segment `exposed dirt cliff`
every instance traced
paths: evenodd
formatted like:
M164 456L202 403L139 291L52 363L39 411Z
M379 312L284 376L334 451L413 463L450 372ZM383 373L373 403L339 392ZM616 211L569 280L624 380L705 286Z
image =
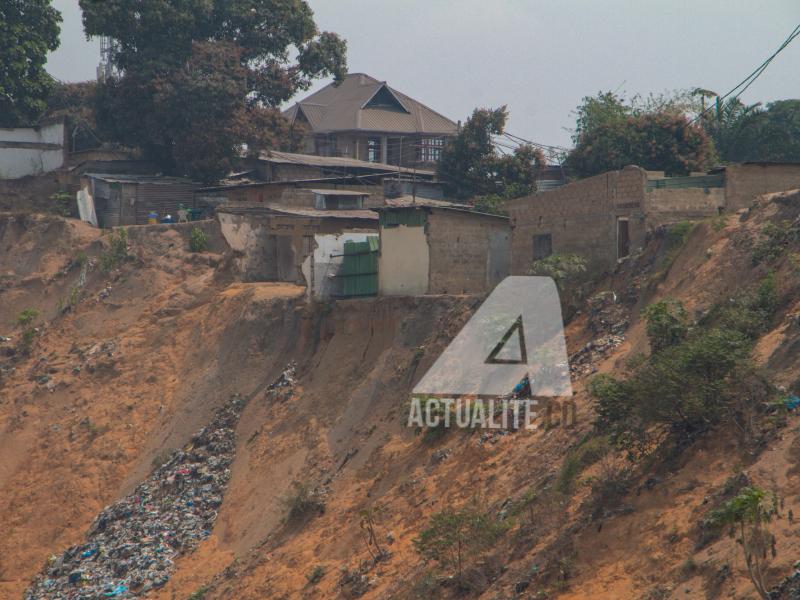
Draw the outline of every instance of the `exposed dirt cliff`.
M300 287L237 281L224 252L189 253L185 232L141 228L131 235L129 255L104 271L103 263L113 240L76 221L26 215L0 217L0 335L10 338L0 344L0 505L5 531L0 540L0 597L18 598L51 556L81 542L97 513L133 491L170 450L182 448L236 394L247 401L235 432L236 446L228 486L212 531L193 552L177 556L170 580L147 598L420 598L457 596L492 598L654 598L755 597L738 544L724 534L707 540L697 524L745 481L779 493L782 515L772 523L776 554L768 563L771 585L791 574L800 546L789 512L800 496L800 419L791 413L759 427L757 441L744 441L731 424L718 425L664 459L636 464L624 492L611 503L598 503L592 481L602 480L625 453L610 451L603 460L581 463L568 481L564 464L593 430L593 401L584 387L592 372L624 374L630 357L649 351L641 309L660 297L679 299L692 319L773 273L780 302L753 354L773 385L791 388L799 376L795 350L799 342L797 241L789 235L768 260L753 261L754 248L764 247L764 225L792 222L800 215L798 194L766 198L745 218L735 215L699 224L678 238L668 233L654 237L646 250L596 286L567 328L568 348L582 368L575 373L577 424L501 435L462 430L429 437L406 426L408 398L412 387L481 302L474 297L373 298L308 304ZM466 592L421 557L413 543L438 510L472 503L475 499L505 523L503 534L465 566ZM374 512L374 531L383 556L365 541L365 510ZM302 486L312 509L289 513ZM26 325L16 322L26 308L39 311Z

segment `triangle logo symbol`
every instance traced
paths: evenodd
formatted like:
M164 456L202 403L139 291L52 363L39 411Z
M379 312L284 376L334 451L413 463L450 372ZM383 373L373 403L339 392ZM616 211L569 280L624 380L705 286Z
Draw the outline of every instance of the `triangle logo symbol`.
M506 332L485 360L485 364L527 364L527 356L522 315L520 315ZM515 354L520 358L499 358L498 356L515 334L518 347L518 352Z

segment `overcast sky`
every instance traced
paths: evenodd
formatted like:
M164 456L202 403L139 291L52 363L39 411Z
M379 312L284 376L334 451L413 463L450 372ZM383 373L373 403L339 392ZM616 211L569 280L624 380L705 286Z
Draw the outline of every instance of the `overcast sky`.
M495 107L506 103L511 113L508 132L543 143L568 146L574 119L572 112L583 96L603 90L645 94L680 88L704 87L723 94L737 84L777 48L800 21L800 2L796 0L545 0L310 0L320 29L337 32L347 39L349 71L368 73L455 120L465 119L476 106ZM64 16L60 47L50 58L47 69L63 82L93 79L99 58L98 41L86 41L81 24L78 0L53 0ZM748 103L800 97L800 40L794 40L741 98Z

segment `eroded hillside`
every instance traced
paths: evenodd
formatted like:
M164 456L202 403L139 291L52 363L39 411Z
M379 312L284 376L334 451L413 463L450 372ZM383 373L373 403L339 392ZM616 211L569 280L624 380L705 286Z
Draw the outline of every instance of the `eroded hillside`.
M213 528L192 552L178 555L167 583L143 596L155 598L427 598L460 596L490 598L651 598L756 597L737 543L725 535L708 536L699 525L710 511L749 483L777 492L782 507L770 528L775 537L775 557L768 560L771 585L791 574L800 546L789 512L800 495L800 420L792 413L759 412L748 438L726 419L670 453L628 464L622 451L586 452L587 440L595 440L593 402L585 387L594 372L626 376L630 358L649 351L641 309L662 297L681 301L692 323L773 273L778 302L752 352L771 384L792 390L799 375L794 351L800 339L796 293L800 278L793 224L800 214L798 194L764 198L748 216L733 215L655 236L645 251L595 287L567 328L577 408L576 426L513 432L449 431L438 437L406 427L407 401L412 387L481 302L472 297L377 298L308 304L300 287L238 282L220 239L206 253L188 253L186 231L132 228L128 257L108 265L113 240L80 223L51 217L3 216L0 226L0 334L9 338L0 345L0 445L6 459L0 467L0 504L6 529L0 541L0 596L19 598L49 558L83 541L92 521L106 506L129 494L175 449L181 449L234 395L246 402L235 432L235 458ZM499 526L491 542L464 562L460 579L414 545L439 510L475 504ZM623 464L626 475L624 486L605 491L598 483L614 482Z

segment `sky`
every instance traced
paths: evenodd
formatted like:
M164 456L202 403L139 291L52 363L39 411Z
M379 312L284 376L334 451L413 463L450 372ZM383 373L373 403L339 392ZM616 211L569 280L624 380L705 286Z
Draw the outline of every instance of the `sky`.
M584 96L608 90L631 95L701 87L723 94L736 85L768 57L800 22L800 2L792 0L504 0L309 0L320 30L337 32L348 41L348 71L367 73L454 120L465 120L474 108L507 105L510 115L507 132L543 144L569 146L574 110ZM53 0L63 16L61 47L49 56L48 72L64 82L94 79L99 58L99 41L84 39L77 0ZM800 97L800 38L784 50L741 98L748 103ZM321 80L297 100L329 82Z

